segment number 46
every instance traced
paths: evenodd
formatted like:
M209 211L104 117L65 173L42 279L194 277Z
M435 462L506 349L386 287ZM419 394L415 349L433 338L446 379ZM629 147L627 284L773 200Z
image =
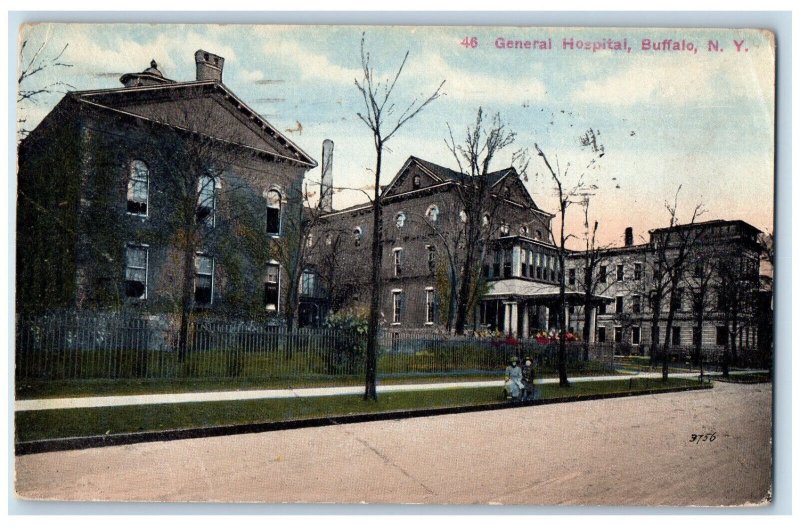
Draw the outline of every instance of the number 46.
M477 37L472 36L474 37L466 37L461 41L460 45L464 46L466 48L476 48L478 45L478 41Z

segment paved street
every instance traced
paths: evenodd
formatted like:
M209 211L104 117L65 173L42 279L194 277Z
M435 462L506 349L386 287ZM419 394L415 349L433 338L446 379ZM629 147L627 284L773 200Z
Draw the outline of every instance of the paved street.
M711 390L695 391L391 421L29 455L16 458L16 489L21 498L84 500L393 503L483 503L557 505L722 505L762 503L771 486L771 384L746 385L719 383ZM691 434L716 433L713 441L690 443Z

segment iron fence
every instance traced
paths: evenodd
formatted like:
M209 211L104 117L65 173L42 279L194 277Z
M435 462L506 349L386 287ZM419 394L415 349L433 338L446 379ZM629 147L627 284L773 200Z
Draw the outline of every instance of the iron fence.
M362 376L367 336L351 330L315 329L297 329L292 331L268 321L197 318L189 321L185 336L182 340L178 317L165 315L138 315L111 313L64 312L33 317L18 316L16 326L16 380L201 379L269 379ZM557 342L541 343L500 338L439 334L429 331L406 331L382 330L379 336L378 373L380 377L439 375L468 375L501 374L512 356L530 357L540 374L554 373L557 361ZM566 355L569 374L609 372L614 368L614 344L584 344L568 342Z

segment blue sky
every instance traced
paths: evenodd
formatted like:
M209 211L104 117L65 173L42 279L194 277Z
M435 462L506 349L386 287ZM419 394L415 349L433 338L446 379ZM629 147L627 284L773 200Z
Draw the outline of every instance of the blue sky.
M407 49L410 55L396 94L398 105L429 94L445 79L444 95L393 137L383 161L384 184L390 180L410 154L453 168L455 163L444 142L449 122L459 140L480 106L491 113L498 112L518 136L514 147L495 161L494 169L508 165L512 151L538 144L564 168L569 161L574 175L587 161L586 152L577 147L577 137L589 127L599 131L606 153L590 175L600 188L592 198L591 215L600 221L600 235L606 243L620 243L625 226L634 226L636 239L669 220L664 205L681 185L679 217L687 219L695 204L703 202L706 212L701 219L743 219L762 229L773 229L774 51L770 34L745 30L675 30L453 27L170 25L71 25L24 26L22 34L34 44L45 41L51 54L70 44L63 58L74 67L57 71L58 77L79 90L118 87L120 74L144 70L154 58L165 76L177 80L194 80L194 51L201 48L225 57L224 83L281 131L302 125L302 134L287 132L287 136L318 160L323 139L335 141L334 175L337 186L363 189L371 183L375 156L369 131L355 114L363 108L353 80L360 75L359 43L363 31L379 77L395 72ZM535 158L529 169L528 187L540 208L556 211L551 182L544 175L544 167ZM631 52L562 50L563 38L593 42L627 39ZM498 37L510 40L552 40L551 50L501 49L494 45ZM642 40L692 42L699 51L641 51ZM61 94L19 109L37 123L60 99ZM342 207L364 200L359 191L341 191L334 197L334 206ZM568 229L581 232L582 214L577 207L569 212ZM718 40L723 52L707 52L708 40ZM466 48L459 42L474 35L478 47ZM318 180L318 169L309 173L309 179ZM745 41L737 52L734 41Z

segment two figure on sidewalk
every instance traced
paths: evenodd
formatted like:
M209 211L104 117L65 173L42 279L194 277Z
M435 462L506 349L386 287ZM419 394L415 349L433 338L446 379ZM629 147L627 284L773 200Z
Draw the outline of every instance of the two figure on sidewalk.
M512 401L528 401L534 399L534 389L533 382L534 372L531 357L526 357L522 368L518 364L518 358L515 356L510 359L510 365L506 367L505 376L505 397L511 397Z

